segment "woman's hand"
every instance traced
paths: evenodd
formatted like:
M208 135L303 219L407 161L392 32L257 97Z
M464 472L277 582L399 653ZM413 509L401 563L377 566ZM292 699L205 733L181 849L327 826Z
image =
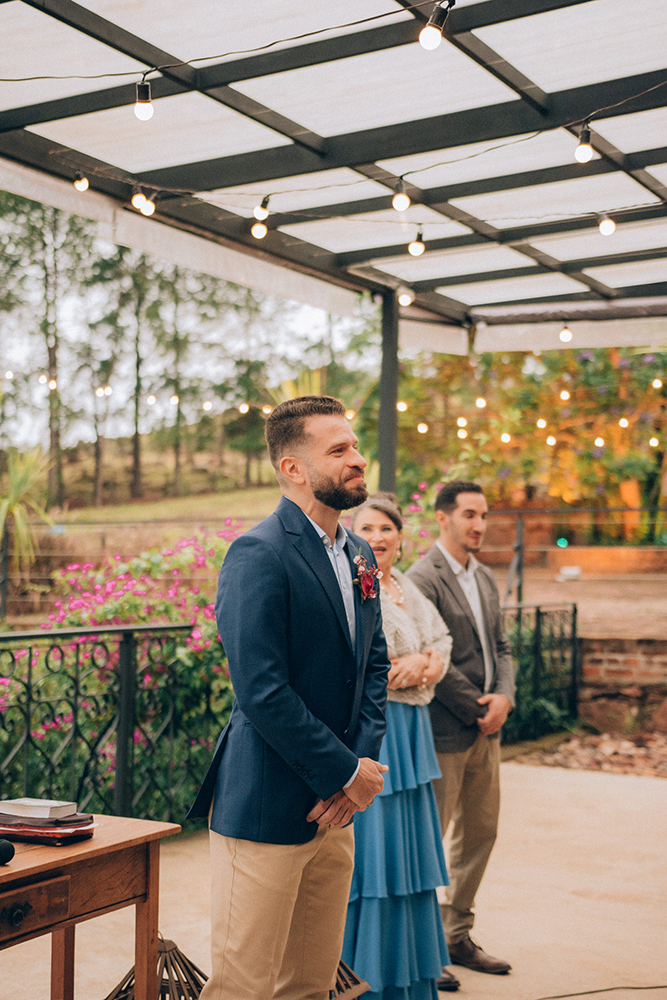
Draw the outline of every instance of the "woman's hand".
M399 690L420 685L430 665L430 657L421 653L413 653L390 661L391 667L388 677L388 690Z
M439 681L445 673L445 662L440 652L435 649L427 649L424 653L428 660L428 665L421 678L420 686L424 687L429 686Z

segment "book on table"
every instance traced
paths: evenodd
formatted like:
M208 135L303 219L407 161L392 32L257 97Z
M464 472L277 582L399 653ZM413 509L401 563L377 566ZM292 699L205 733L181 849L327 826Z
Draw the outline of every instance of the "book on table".
M75 813L71 816L52 819L41 819L33 817L18 817L0 812L0 839L30 843L43 843L58 846L92 837L96 826L93 815Z
M23 797L11 799L0 799L0 813L7 815L47 820L64 818L77 814L77 802L60 800L42 799Z

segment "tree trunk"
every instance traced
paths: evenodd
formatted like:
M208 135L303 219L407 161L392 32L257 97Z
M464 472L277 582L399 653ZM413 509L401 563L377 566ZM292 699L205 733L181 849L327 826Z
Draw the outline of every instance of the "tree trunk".
M103 502L103 448L104 440L99 432L99 428L96 428L96 435L94 445L94 457L95 461L94 478L94 502L95 506L102 506Z
M130 490L131 498L140 498L144 495L142 476L141 445L139 426L142 383L141 373L142 359L140 351L140 321L141 297L138 295L135 313L136 323L135 346L135 380L133 400L134 406L134 427L132 447L132 474Z
M0 620L4 621L6 619L7 605L7 598L9 571L9 533L7 520L5 523L0 545Z
M176 406L176 418L174 428L173 448L174 452L174 474L173 491L175 496L179 496L181 492L181 456L182 444L181 435L182 413L180 403Z

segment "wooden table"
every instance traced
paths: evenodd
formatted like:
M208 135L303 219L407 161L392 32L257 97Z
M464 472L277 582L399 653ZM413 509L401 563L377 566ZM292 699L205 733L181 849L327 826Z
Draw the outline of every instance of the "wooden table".
M103 815L94 817L99 824L92 839L61 847L16 843L16 855L8 865L0 867L0 950L50 932L52 936L51 1000L74 1000L74 951L76 923L130 905L136 905L135 936L135 1000L157 1000L159 869L159 840L180 831L179 825ZM115 984L109 983L108 993Z

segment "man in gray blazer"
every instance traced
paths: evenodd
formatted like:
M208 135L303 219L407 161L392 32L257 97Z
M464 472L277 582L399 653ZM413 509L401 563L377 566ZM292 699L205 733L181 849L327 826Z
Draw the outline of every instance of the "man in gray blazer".
M441 907L445 932L452 962L485 973L505 974L512 966L487 954L471 940L475 898L496 838L499 812L499 732L513 706L514 682L511 648L504 631L497 587L492 573L474 558L482 544L486 528L487 504L479 484L455 480L445 485L436 498L435 513L441 536L426 556L407 570L411 581L434 603L449 628L453 641L450 669L438 686L430 708L435 743L442 776L434 784L444 834L453 820L453 832L449 861L450 885L446 891L446 903Z

